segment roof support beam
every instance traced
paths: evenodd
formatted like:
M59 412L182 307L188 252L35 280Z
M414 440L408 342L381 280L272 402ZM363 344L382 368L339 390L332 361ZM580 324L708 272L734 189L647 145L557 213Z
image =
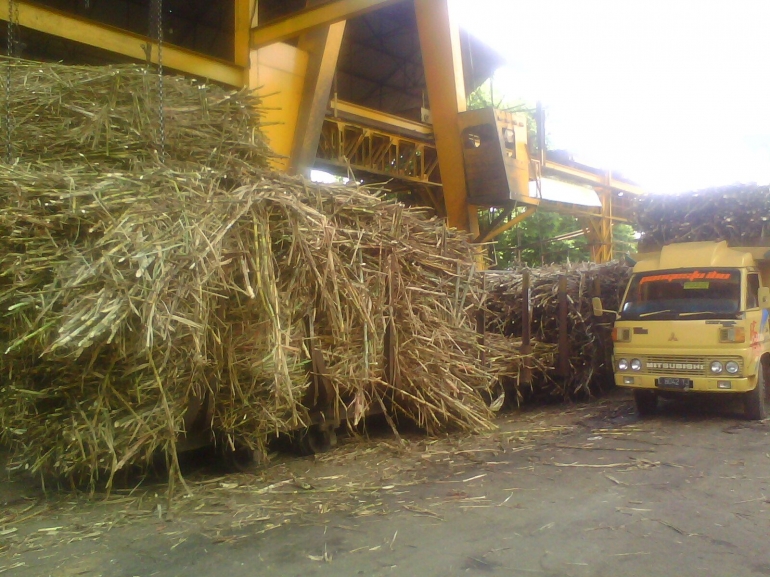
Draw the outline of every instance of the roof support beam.
M146 60L146 54L142 46L155 44L148 37L125 31L20 0L17 0L19 25L23 27L84 44L140 60ZM164 44L163 54L164 66L179 71L206 78L232 86L240 87L244 85L244 67L168 44ZM8 21L8 3L0 3L0 20ZM152 50L153 63L157 60L157 50Z
M290 172L297 174L301 174L309 178L316 156L323 123L326 113L346 23L342 21L329 26L312 30L300 37L299 48L308 54L309 58L304 83L301 103L293 140L293 145L290 160Z
M406 0L334 0L320 5L303 10L269 24L252 29L251 36L251 42L252 48L257 48L278 42L281 42L300 35L318 27L325 26L354 18L383 7L399 3Z

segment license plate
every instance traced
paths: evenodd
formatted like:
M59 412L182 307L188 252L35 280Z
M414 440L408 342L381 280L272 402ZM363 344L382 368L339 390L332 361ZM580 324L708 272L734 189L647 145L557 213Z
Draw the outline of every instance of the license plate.
M693 382L691 379L684 378L666 377L661 377L657 379L656 385L659 387L664 388L685 389L692 388Z

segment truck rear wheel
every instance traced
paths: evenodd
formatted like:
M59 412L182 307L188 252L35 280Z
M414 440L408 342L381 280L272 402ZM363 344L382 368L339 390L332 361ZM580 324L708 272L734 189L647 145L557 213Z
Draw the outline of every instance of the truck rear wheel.
M765 368L763 364L760 364L757 376L757 385L753 390L744 394L744 408L746 417L750 420L761 420L767 418L767 410L765 376Z
M644 417L655 414L657 410L658 400L658 396L655 391L645 390L634 390L634 398L637 410L640 416Z

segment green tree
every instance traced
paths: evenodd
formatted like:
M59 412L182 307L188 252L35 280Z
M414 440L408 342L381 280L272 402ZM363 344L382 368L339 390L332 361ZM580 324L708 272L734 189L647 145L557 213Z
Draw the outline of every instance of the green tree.
M506 231L497 237L489 252L496 268L507 268L514 265L541 266L545 264L567 262L579 262L590 260L590 252L585 237L581 234L565 240L552 240L558 236L581 231L582 228L577 218L552 212L538 211L518 225ZM493 209L480 214L481 219L494 215L498 212Z

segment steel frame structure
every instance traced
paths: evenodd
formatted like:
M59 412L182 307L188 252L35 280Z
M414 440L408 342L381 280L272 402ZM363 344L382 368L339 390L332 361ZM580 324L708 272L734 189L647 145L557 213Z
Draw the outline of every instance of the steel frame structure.
M324 165L356 170L396 180L415 191L446 215L449 226L472 231L479 238L489 239L496 229L479 235L476 207L468 205L457 116L465 110L465 89L457 19L448 0L328 0L260 26L254 19L258 0L234 0L233 57L224 61L170 44L164 45L164 63L167 68L237 87L261 88L264 94L282 94L267 104L266 130L278 154L283 156L277 167L296 173L306 173L317 160ZM431 102L432 126L377 112L339 101L330 114L328 104L346 20L409 1L414 3L427 95ZM146 47L154 45L150 38L22 0L17 0L19 26L81 43L143 62L147 57ZM546 161L539 167L541 172L596 186L602 200L602 209L597 211L568 205L559 206L557 210L583 217L594 259L601 262L612 257L612 225L627 216L626 198L642 192L634 186L613 178L611 174L598 174ZM393 61L393 74L406 66L408 74L417 77L416 60L391 54L383 42L387 37L404 32L396 26L382 23L376 26L364 19L376 42L372 49L379 50ZM0 2L0 19L8 20L8 5ZM367 92L370 99L386 87L373 85ZM348 112L357 118L353 121L336 117L338 112ZM152 50L151 59L155 60L158 51ZM496 228L514 226L503 222Z
M324 121L316 159L325 165L333 165L344 169L349 168L388 178L396 178L403 181L432 186L441 187L441 181L438 169L439 160L436 148L433 143L406 137L335 118L327 117Z

